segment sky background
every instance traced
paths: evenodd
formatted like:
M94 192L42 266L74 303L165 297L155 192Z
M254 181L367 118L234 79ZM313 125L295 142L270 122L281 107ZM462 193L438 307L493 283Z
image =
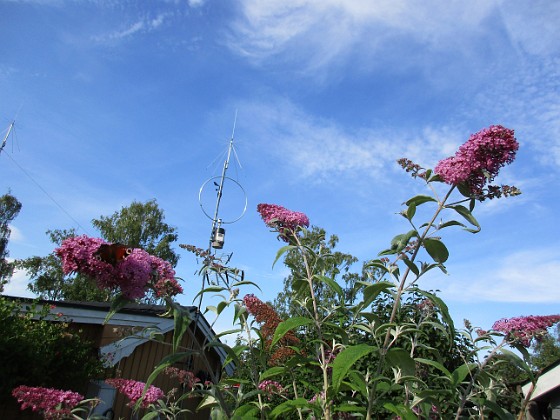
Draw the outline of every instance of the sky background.
M244 188L249 206L243 218L226 227L225 252L233 252L231 264L246 270L246 278L259 284L263 292L247 288L265 301L274 299L287 272L283 265L271 266L280 244L263 224L255 209L258 203L275 203L307 214L312 223L341 238L337 249L367 261L389 246L392 237L410 229L399 213L403 201L415 194L428 192L423 184L407 176L394 161L405 156L428 168L450 155L473 133L495 123L514 129L520 145L517 160L502 171L496 182L518 186L524 193L518 197L479 204L475 212L483 230L476 235L450 229L443 235L450 252L447 277L434 271L419 284L425 289L439 289L458 325L466 317L479 327L489 328L496 319L522 315L560 313L560 230L558 226L560 149L560 1L472 1L246 0L230 1L0 0L0 131L3 137L14 118L15 128L0 156L0 195L10 191L24 204L13 224L9 248L11 259L46 255L54 250L45 233L49 229L74 227L81 233L97 236L90 220L116 212L134 200L143 202L155 198L165 213L167 222L178 229L180 243L207 247L211 222L200 209L198 190L207 180L220 174L234 124L237 159L233 159L227 174ZM175 271L184 281L185 295L178 300L188 306L200 287L195 256L175 246L182 257ZM242 210L244 195L231 180L222 200L223 220L236 219ZM29 296L26 273L17 272L4 294ZM213 213L212 193L202 196ZM226 320L216 328L230 328Z

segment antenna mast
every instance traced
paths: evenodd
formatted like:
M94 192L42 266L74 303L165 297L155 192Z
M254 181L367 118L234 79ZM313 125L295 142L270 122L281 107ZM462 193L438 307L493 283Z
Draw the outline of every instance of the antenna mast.
M8 128L7 132L0 147L0 153L1 153L5 146L7 142L7 140L11 132L11 131L15 124L15 120L13 120Z
M212 248L219 249L223 248L225 232L225 229L221 227L222 220L219 216L219 209L226 177L227 170L229 167L229 162L231 157L231 153L233 149L234 137L237 115L236 111L232 133L228 148L226 160L224 162L217 192L217 197L214 215L212 219L212 225L210 241L208 251Z

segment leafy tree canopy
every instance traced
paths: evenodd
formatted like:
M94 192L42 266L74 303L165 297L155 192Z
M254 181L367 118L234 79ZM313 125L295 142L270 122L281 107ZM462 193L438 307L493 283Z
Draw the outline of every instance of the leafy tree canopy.
M102 216L98 219L93 219L92 223L100 232L102 237L109 242L118 242L133 247L138 247L171 263L174 268L179 260L179 255L175 253L171 247L172 243L178 240L178 235L175 228L165 223L163 210L159 207L155 199L142 203L133 201L128 207L124 207L110 216Z
M132 247L142 248L148 252L168 261L175 266L179 258L171 247L172 242L177 240L176 228L170 226L164 222L164 213L155 200L151 200L145 203L135 202L110 216L102 216L98 219L94 219L92 223L100 232L102 237L108 242L114 243L119 242ZM43 298L53 300L99 301L106 301L114 297L115 293L100 289L87 277L81 274L69 276L64 276L59 258L53 252L45 257L35 256L17 262L17 267L26 270L32 281L29 285L29 289ZM46 232L54 246L60 246L64 239L77 235L74 229L55 229ZM149 295L142 302L147 303L154 303L157 299L153 296Z
M0 197L0 292L2 291L4 286L13 273L14 264L7 261L9 254L7 248L8 243L11 232L9 224L20 212L22 205L14 196L8 193Z
M335 235L331 235L327 240L325 229L312 225L312 229L302 236L302 245L309 248L314 252L308 255L328 255L328 258L318 258L310 265L321 265L317 269L321 274L343 284L345 288L347 301L352 302L355 297L350 292L356 281L362 279L364 273L359 274L350 272L351 266L359 260L354 256L334 250L340 239ZM301 281L306 277L305 266L300 253L296 249L286 252L283 263L292 271L284 280L283 290L279 293L274 301L273 306L283 319L302 315L302 306L296 301L304 298L309 289ZM316 282L314 286L316 297L323 302L323 306L329 306L325 303L329 301L334 305L338 304L332 291L324 283Z

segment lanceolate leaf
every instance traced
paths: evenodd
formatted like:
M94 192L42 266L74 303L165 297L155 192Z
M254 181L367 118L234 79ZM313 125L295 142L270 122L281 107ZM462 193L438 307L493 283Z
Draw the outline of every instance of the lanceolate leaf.
M438 297L433 294L423 290L416 288L413 290L426 297L432 301L437 307L440 311L444 322L448 325L449 332L450 346L453 342L453 337L455 336L455 332L453 319L450 317L448 308L444 301Z
M290 400L286 401L277 406L270 412L270 416L274 419L281 415L284 415L298 408L303 408L309 406L308 401L304 398L296 398L298 399ZM281 417L284 418L286 417Z
M337 392L343 380L356 361L368 354L378 349L376 347L365 344L359 344L359 345L348 347L337 355L332 365L332 382L334 391Z
M190 324L191 320L187 311L183 307L176 305L173 310L174 318L174 326L172 347L173 353L175 353L181 341L183 336Z
M439 263L443 263L447 260L449 256L449 252L444 244L439 240L431 238L425 238L423 241L423 245L428 253L435 261Z
M406 205L409 206L412 204L416 206L418 206L424 203L429 202L437 202L433 197L425 195L418 195L414 197L405 202Z
M277 366L268 369L260 375L260 379L261 383L264 380L277 375L282 374L287 370L284 366Z
M283 254L292 249L296 247L292 245L286 245L278 250L277 254L274 261L272 265L274 268L274 266L278 260Z
M112 316L125 306L133 301L130 300L126 298L121 294L119 294L111 303L110 309L104 321L104 325L105 324L112 318Z
M415 376L415 362L410 355L409 351L399 348L390 348L386 355L386 358L389 365L396 368L401 369L403 375L410 376Z
M461 205L457 205L449 207L453 209L463 217L470 223L477 228L475 229L465 229L470 232L475 233L480 232L481 228L478 222L467 208Z
M278 341L284 337L287 332L296 328L306 325L312 324L314 320L304 317L295 317L289 319L286 321L280 323L276 329L273 339L271 343L271 347L275 345Z
M393 283L385 281L382 281L375 283L366 287L363 292L363 297L364 299L360 306L365 307L369 306L377 297L377 296L384 291L388 291L395 287Z
M327 276L319 275L314 275L313 277L319 281L324 283L334 292L340 297L338 298L343 298L344 296L344 292L341 286L333 279Z

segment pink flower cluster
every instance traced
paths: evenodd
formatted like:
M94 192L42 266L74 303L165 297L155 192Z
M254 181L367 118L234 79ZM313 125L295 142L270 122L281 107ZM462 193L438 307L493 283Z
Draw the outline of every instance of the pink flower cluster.
M504 165L513 162L519 145L514 135L514 131L499 125L493 125L474 134L458 150L455 155L439 162L435 168L435 172L448 184L455 185L465 182L473 194L481 194L486 183L492 181Z
M163 371L172 378L178 378L179 383L183 384L187 390L193 389L197 382L201 382L199 378L195 376L193 372L173 367L168 367Z
M183 290L175 278L164 278L157 281L154 286L154 289L156 292L157 297L163 297L167 296L171 297L183 293Z
M133 407L142 396L146 384L142 382L128 379L121 379L117 378L115 379L107 379L105 382L114 387L121 393L125 395L130 401L128 405L129 407ZM142 401L140 407L145 408L161 399L165 396L164 392L159 388L151 385L146 392Z
M560 321L560 315L551 315L547 316L533 316L517 317L506 319L500 319L493 324L492 329L504 333L508 340L519 343L526 347L529 347L533 339L538 339L545 335L547 329Z
M298 227L309 227L309 218L303 213L289 210L281 206L273 204L258 204L257 209L266 225L272 228L277 229L280 234L280 236L284 241L289 242L289 238L288 235L294 235Z
M258 385L258 389L262 391L267 397L270 400L274 394L283 394L285 390L284 389L281 384L275 381L269 380L265 380Z
M12 391L12 395L16 398L21 405L21 411L30 408L36 412L41 412L45 419L59 419L67 417L71 414L71 410L79 404L84 398L81 394L70 391L66 391L50 388L22 386L16 388Z
M99 287L105 289L112 289L119 288L125 297L129 299L136 299L144 296L153 279L174 279L175 273L170 263L152 255L141 249L135 248L128 257L114 265L108 263L97 258L96 253L101 245L106 243L101 239L83 235L66 239L54 252L62 259L62 267L65 274L76 272L86 275L94 279ZM182 293L180 286L171 288L172 292Z

